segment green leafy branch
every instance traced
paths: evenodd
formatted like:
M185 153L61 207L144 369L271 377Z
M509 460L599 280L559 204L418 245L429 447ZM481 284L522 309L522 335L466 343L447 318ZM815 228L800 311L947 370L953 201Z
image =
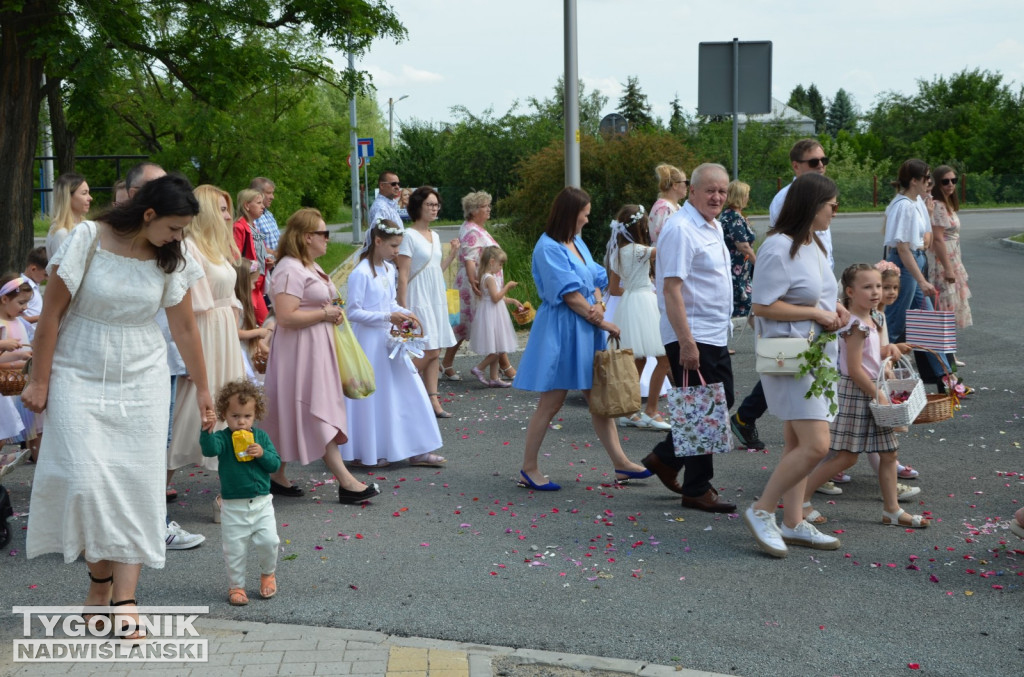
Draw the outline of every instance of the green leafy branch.
M814 378L804 397L808 399L815 397L824 397L829 403L829 412L834 415L838 410L835 385L839 378L839 372L832 364L827 355L826 350L827 345L836 339L836 333L824 332L816 336L807 349L799 355L803 358L803 363L794 378L800 378L809 373Z

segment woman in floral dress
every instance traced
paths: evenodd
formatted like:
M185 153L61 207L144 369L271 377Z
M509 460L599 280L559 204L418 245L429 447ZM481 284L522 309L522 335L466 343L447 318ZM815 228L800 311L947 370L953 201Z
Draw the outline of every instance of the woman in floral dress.
M750 186L742 181L732 181L728 187L726 206L719 219L722 226L724 239L731 256L731 266L734 293L732 317L748 317L751 310L751 283L756 255L752 247L756 237L742 214L742 209L748 205Z
M929 266L931 282L938 292L938 310L954 311L958 328L966 328L973 324L969 301L971 294L968 284L968 274L962 262L960 240L960 222L958 217L959 201L956 190L958 180L955 170L951 166L941 165L932 172L933 180L932 196L935 200L935 208L932 215L933 236Z

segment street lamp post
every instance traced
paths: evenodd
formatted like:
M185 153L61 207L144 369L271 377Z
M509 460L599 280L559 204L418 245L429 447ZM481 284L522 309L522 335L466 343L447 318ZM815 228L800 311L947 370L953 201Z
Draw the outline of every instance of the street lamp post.
M409 95L403 95L397 99L389 98L389 146L393 144L393 116L394 104L408 98Z

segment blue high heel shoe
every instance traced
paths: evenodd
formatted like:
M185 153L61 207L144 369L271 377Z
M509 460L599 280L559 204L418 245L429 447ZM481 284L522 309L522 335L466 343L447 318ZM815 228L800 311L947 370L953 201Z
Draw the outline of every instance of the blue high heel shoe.
M615 478L618 479L644 479L652 476L653 472L649 469L645 468L644 470L640 471L625 470L615 469L614 472L625 476L625 478Z
M523 479L519 484L521 487L528 488L539 491L557 491L561 489L561 486L555 483L550 481L545 484L541 485L536 484L525 472L521 470L520 473Z

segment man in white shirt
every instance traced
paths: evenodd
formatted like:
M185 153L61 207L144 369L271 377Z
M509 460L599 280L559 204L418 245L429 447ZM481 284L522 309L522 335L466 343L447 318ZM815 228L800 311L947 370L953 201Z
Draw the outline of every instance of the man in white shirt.
M760 450L764 449L765 445L759 438L756 422L767 410L768 405L759 379L750 394L745 398L731 418L731 427L739 443L746 448ZM816 139L806 138L795 143L790 152L791 165L796 178L810 172L814 172L824 175L829 161L821 145ZM792 183L783 187L772 200L769 210L769 222L771 227L775 226ZM817 231L817 236L825 247L830 266L834 269L831 230Z
M401 193L401 184L398 177L394 172L384 171L379 175L379 193L369 208L368 217L368 233L371 229L377 218L392 220L398 227L403 224L398 206L398 199Z
M686 373L689 383L699 383L698 368L706 383L723 383L729 407L733 402L733 379L727 341L730 332L733 294L730 258L717 217L725 203L729 178L724 166L707 163L699 166L692 172L689 198L679 210L668 219L660 234L656 267L656 286L661 317L660 329L675 384L682 385ZM671 490L682 494L682 506L710 512L735 513L736 505L722 501L711 483L714 473L712 455L676 457L670 432L642 462ZM683 483L679 485L677 475L685 467Z

